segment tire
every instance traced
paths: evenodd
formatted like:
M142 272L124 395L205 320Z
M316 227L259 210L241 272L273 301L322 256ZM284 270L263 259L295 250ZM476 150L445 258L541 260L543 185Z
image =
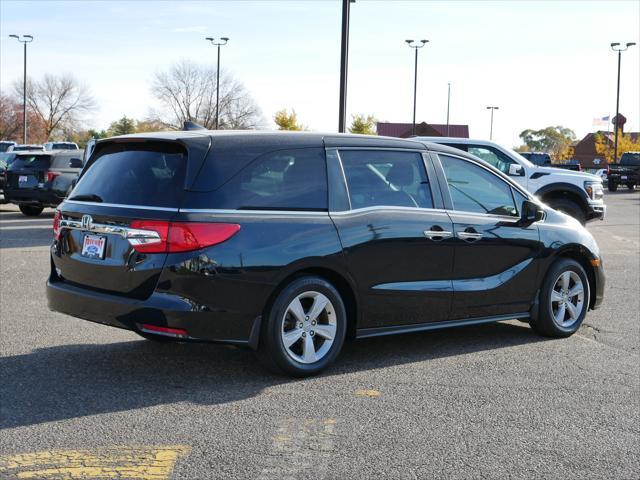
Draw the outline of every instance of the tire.
M339 293L330 283L320 277L307 276L294 279L285 286L265 313L261 327L261 338L258 355L262 363L268 368L274 371L296 377L305 377L319 373L333 362L341 351L346 335L347 319L345 306ZM325 300L328 301L314 319L313 310L316 305L321 306ZM291 342L289 346L284 345L287 340Z
M628 189L630 190L634 190L635 188L635 184L631 183L627 183L629 184L626 184Z
M586 222L586 216L582 208L574 201L569 199L561 198L556 199L552 199L549 204L549 206L556 210L560 211L569 215L577 220L584 225Z
M19 205L19 208L22 213L26 216L30 216L31 217L40 215L44 209L44 207L35 206L27 205Z
M619 184L609 181L608 184L608 189L610 192L614 192L617 191L618 185Z
M538 318L530 320L530 326L542 336L561 338L570 336L578 330L584 319L589 308L590 294L588 279L583 267L576 261L569 259L560 259L551 266L546 276L541 289ZM562 308L564 304L569 304L574 305L571 309L567 307ZM569 283L563 284L563 278L567 278ZM563 295L563 290L568 290L568 296ZM576 293L573 297L572 292Z

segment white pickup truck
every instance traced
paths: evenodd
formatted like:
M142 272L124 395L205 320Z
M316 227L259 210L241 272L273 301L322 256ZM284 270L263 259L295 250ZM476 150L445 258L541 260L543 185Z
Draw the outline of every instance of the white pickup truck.
M465 151L482 159L509 176L527 190L535 195L552 208L568 214L583 223L596 219L604 219L606 208L603 199L604 192L601 178L595 175L550 167L537 166L514 151L490 141L445 137L413 137L417 140L426 141L450 146Z

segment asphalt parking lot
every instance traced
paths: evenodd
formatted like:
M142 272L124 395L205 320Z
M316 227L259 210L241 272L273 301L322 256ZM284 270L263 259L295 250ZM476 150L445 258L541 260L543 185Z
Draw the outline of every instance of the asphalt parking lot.
M264 371L250 352L230 347L211 345L154 344L135 335L47 311L44 284L49 268L48 247L51 236L52 210L35 219L24 217L13 206L0 206L0 478L263 479L300 478L463 478L605 478L638 479L640 470L640 191L607 193L608 219L588 225L603 251L608 283L603 307L589 314L579 333L568 339L550 340L536 336L525 324L514 322L359 341L347 345L338 362L320 377L293 381Z

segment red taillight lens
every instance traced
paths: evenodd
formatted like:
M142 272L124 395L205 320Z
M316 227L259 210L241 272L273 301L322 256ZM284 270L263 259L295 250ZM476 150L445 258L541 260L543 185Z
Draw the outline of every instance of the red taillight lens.
M51 183L52 181L53 183L54 179L60 175L60 174L61 173L48 171L47 173L46 171L46 176L47 182Z
M239 224L212 223L151 221L143 220L131 222L131 228L143 230L149 230L157 232L160 238L159 240L151 240L146 243L136 243L132 245L135 250L142 253L171 253L193 251L221 243L229 239L241 229Z
M54 215L53 226L53 234L54 240L59 240L60 238L60 224L61 214L59 210L56 210Z

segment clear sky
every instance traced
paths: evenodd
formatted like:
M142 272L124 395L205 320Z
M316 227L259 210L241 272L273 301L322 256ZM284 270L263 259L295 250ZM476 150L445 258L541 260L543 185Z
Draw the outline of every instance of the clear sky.
M446 123L447 82L452 84L451 123L469 123L472 137L489 138L489 104L501 107L495 116L494 139L509 146L519 144L518 135L522 129L561 125L574 129L579 137L592 130L592 119L615 113L616 56L608 47L612 41L640 43L640 1L502 1L357 1L352 7L348 103L348 114L367 113L386 121L411 122L413 86L413 53L403 41L408 38L427 38L431 42L419 52L418 121ZM142 119L156 104L148 89L154 72L165 69L179 58L215 63L215 50L203 37L229 36L231 40L222 50L222 68L243 82L261 108L268 126L276 109L295 108L301 121L312 130L337 131L341 1L335 0L157 2L153 1L0 1L0 89L6 93L22 75L22 47L9 34L33 34L36 40L29 47L29 73L33 77L71 72L90 88L100 107L89 120L89 125L101 129L122 115ZM640 46L623 53L621 111L628 119L627 130L640 130Z

